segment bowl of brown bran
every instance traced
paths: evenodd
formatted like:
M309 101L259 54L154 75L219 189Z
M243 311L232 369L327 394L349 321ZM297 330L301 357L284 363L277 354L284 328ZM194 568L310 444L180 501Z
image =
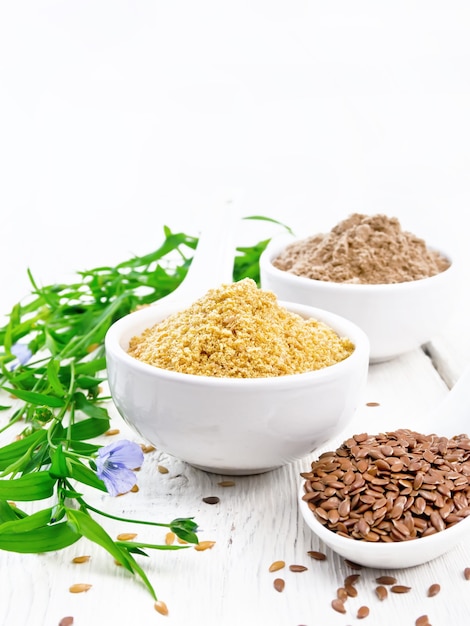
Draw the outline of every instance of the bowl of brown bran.
M274 292L282 300L318 307L338 314L354 322L367 333L370 343L370 362L377 362L389 360L425 344L441 329L451 315L457 297L456 280L457 265L451 255L427 244L422 238L402 229L398 219L380 214L370 216L356 213L334 226L330 232L301 238L286 236L273 239L260 257L261 286Z

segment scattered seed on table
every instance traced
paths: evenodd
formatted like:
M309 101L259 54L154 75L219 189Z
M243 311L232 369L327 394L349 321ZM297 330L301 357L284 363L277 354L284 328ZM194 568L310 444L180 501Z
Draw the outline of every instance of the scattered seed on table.
M203 502L212 505L216 504L220 502L220 498L216 496L210 496L202 498Z
M232 480L224 480L217 483L220 487L230 487L235 485L235 482Z
M283 591L285 587L285 583L284 579L280 578L276 578L273 582L274 589L279 592L281 592Z
M375 590L377 597L382 601L387 598L388 594L388 592L385 586L381 585L378 585Z
M59 626L72 626L74 622L74 618L71 616L66 616L61 619L59 623Z
M278 561L275 561L270 565L269 570L270 572L274 572L279 570L285 567L285 561L281 560L276 560Z
M169 470L165 466L159 465L157 467L159 473L164 474L170 473L169 472Z
M398 594L410 592L411 589L412 588L404 585L392 585L391 587L391 591L394 593L400 593Z
M357 597L358 593L357 589L352 584L348 584L344 586L347 593L348 597Z
M466 580L470 580L470 567L466 567L464 570L464 576Z
M298 564L293 564L289 566L289 570L293 572L303 572L307 570L308 569L306 566Z
M366 406L371 407L375 407L380 406L380 404L379 402L371 401L372 402L368 402L367 401Z
M369 614L369 607L368 607L364 605L360 607L357 612L357 618L360 619L366 618Z
M168 545L172 545L174 542L176 538L176 537L175 533L170 531L171 532L167 532L165 536L165 544Z
M154 607L157 612L163 615L168 615L169 612L166 603L161 600L159 600L155 602Z
M69 587L69 591L72 593L78 593L87 592L92 586L91 584L79 583L75 584L74 584Z
M348 594L345 588L343 587L339 587L337 590L336 595L337 593L337 598L343 602L345 602L348 598Z
M344 586L353 585L359 580L360 576L360 574L353 574L346 576L344 580Z
M415 626L431 626L429 622L429 619L427 615L423 615L419 617L418 617L415 622Z
M142 453L147 454L156 450L156 447L150 444L149 445L141 444Z
M216 542L207 540L206 541L202 541L195 545L194 548L197 551L204 551L208 549L210 549L214 546Z
M120 430L116 428L114 429L110 429L103 434L106 436L112 436L116 435L120 433Z
M130 490L130 492L135 493L137 493L139 490L139 488L137 484L135 484Z
M323 553L323 552L311 550L312 551L308 551L307 554L314 559L319 561L323 561L327 559L326 554Z
M440 591L440 585L436 583L434 583L429 587L427 595L429 596L427 597L433 597L437 595Z
M331 605L334 610L340 613L345 614L346 612L345 605L344 607L344 602L338 598L336 598L332 600Z
M137 537L137 533L121 533L117 535L117 540L120 541L130 541Z
M87 562L92 558L88 555L81 555L83 556L78 556L73 558L72 561L73 563L80 564Z
M378 584L379 582L379 585L393 585L397 583L397 579L395 577L391 576L380 576L375 579Z

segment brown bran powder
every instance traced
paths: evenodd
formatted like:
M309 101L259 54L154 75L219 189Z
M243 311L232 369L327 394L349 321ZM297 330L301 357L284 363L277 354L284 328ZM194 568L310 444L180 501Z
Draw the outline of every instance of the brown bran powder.
M325 324L313 319L305 319L280 306L274 293L270 291L259 289L252 279L246 278L237 282L212 289L186 309L176 313L131 339L128 352L133 357L156 367L183 373L216 377L250 378L271 377L302 373L323 368L344 360L353 352L354 346L348 338L341 338Z
M406 282L430 277L447 269L450 265L450 261L436 251L429 249L424 240L402 229L398 219L381 214L371 216L355 213L339 223L327 234L318 234L292 243L271 263L279 269L300 276L318 280L342 283L363 284L386 284Z

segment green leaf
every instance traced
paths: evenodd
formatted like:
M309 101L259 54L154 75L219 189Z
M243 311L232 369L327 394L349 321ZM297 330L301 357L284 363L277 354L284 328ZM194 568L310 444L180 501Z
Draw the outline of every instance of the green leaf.
M85 537L101 546L106 550L129 571L139 575L154 598L156 599L155 592L147 577L142 569L131 556L128 551L112 540L108 533L89 515L80 510L73 510L67 509L69 520L73 522L79 532Z
M53 358L48 361L47 367L47 378L50 385L55 394L59 396L63 395L65 391L60 380L58 375L60 368L60 363L55 359Z
M103 481L99 479L95 472L94 472L83 464L83 463L74 459L70 461L70 477L82 483L100 490L106 492L107 490L105 486Z
M0 524L10 521L19 519L21 517L21 513L17 508L17 507L12 505L4 500L0 500Z
M85 389L93 389L102 383L106 378L99 378L88 376L78 376L76 379L76 384L78 388Z
M68 443L69 447L68 449L73 451L83 456L88 457L94 457L96 453L102 445L88 443L83 441L69 440Z
M57 478L63 478L68 476L69 474L66 457L64 453L62 445L59 445L55 450L52 456L51 462L51 466L49 472L52 477Z
M0 525L0 535L7 533L22 533L37 529L50 523L52 514L52 508L46 508L30 515L27 515L19 519L16 517L14 520L6 521Z
M104 356L100 358L96 358L91 361L78 363L75 369L77 376L82 375L91 375L100 372L104 371L106 367L106 360Z
M194 518L177 518L170 523L170 529L181 539L188 542L197 544L199 540L195 532L198 527L196 523L192 521Z
M291 234L294 234L291 228L285 224L284 224L277 220L264 216L255 215L253 216L247 216L242 219L247 220L255 220L264 221L279 225L281 226Z
M73 523L77 530L81 534L104 548L127 569L132 572L132 570L126 557L126 553L117 545L101 525L98 524L89 514L79 510L67 509L67 516L69 521Z
M0 480L0 499L5 500L32 501L44 499L52 496L56 480L50 476L49 472L45 471L41 471L25 475L15 479L4 479Z
M0 533L0 549L20 553L39 553L59 550L71 545L80 539L81 535L67 522L62 522L57 524L45 526L24 532L18 533L14 532Z
M18 389L10 388L3 386L2 388L16 397L26 402L37 405L46 406L54 408L60 408L64 406L64 400L55 396L29 391Z
M0 470L4 470L19 458L42 442L46 440L47 436L47 430L41 429L32 432L30 435L6 445L0 448Z
M109 429L109 416L106 420L101 417L97 419L91 418L83 420L72 425L70 429L70 439L79 441L90 439L103 434Z
M75 392L74 397L76 408L80 410L87 415L92 418L108 420L109 418L108 411L103 407L98 406L95 402L90 402L85 396L82 392Z

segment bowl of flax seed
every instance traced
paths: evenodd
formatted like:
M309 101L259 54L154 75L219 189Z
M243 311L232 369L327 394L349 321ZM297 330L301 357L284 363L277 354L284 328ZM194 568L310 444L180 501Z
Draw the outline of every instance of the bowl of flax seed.
M419 433L405 428L394 431L372 435L361 433L348 438L336 449L322 453L301 476L302 480L299 493L300 510L307 525L324 544L345 558L360 565L377 568L406 568L422 564L438 557L454 548L470 531L470 438L465 434L449 437Z
M200 469L221 474L254 474L268 471L305 456L343 430L349 423L363 397L368 372L369 344L366 334L352 322L330 312L303 305L280 302L273 292L261 289L250 278L240 282L218 286L194 302L158 303L125 316L112 325L105 338L108 378L111 395L120 414L132 428L156 447Z
M260 258L261 287L274 291L280 299L314 306L334 312L356 323L367 333L370 343L370 362L386 361L419 347L434 337L448 320L455 304L458 291L456 287L457 262L446 252L430 246L421 238L403 229L398 219L381 214L369 215L354 213L327 232L301 238L285 235L272 239Z

